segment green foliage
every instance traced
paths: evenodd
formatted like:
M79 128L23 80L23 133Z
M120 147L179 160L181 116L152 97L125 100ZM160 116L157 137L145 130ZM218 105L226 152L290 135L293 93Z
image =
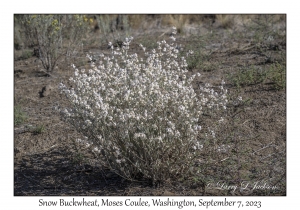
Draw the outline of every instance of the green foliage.
M74 154L71 160L74 165L77 165L85 162L85 158L83 154L78 152Z
M273 64L267 69L268 74L267 77L273 84L273 87L278 90L287 88L286 87L286 66L281 64L277 62Z
M72 143L71 146L72 150L72 154L70 158L72 164L75 165L79 165L86 162L85 149L88 148L87 144L83 141L79 139L75 140L76 139L72 139Z
M233 74L229 76L229 80L236 86L240 88L241 86L245 86L250 85L261 83L266 80L267 72L262 69L263 68L258 68L254 66L249 67L251 68L244 68Z
M24 60L23 59L25 60L33 56L33 54L32 50L30 50L26 49L28 50L23 50L20 58L20 59Z
M43 133L45 130L45 126L43 125L39 125L35 127L32 132L36 135Z
M253 85L258 84L270 84L272 85L274 89L278 90L285 89L286 83L286 66L277 62L263 68L262 67L258 67L252 66L249 68L244 68L239 71L236 73L229 75L228 77L232 84L233 84L239 88L243 86Z
M20 105L16 105L15 107L14 105L14 125L17 126L23 123L27 118L27 117L26 113L24 113Z
M140 43L145 47L150 50L157 48L158 44L153 40L154 39L148 36L142 36L144 37L140 39L139 42Z
M194 54L188 57L187 58L188 67L186 67L190 70L194 69L199 68L202 62L203 56L199 51L195 51L197 52L194 52Z
M188 63L187 69L190 70L196 69L200 69L204 71L212 71L216 66L216 64L210 61L209 62L210 55L209 57L210 52L205 52L205 46L211 37L212 35L210 37L205 35L203 36L196 35L196 36L190 38L190 39L188 43L190 43L185 46L184 47L182 51L180 48L180 56L186 57L187 65ZM191 54L189 53L192 49L193 53ZM188 55L188 56L185 55L189 54Z

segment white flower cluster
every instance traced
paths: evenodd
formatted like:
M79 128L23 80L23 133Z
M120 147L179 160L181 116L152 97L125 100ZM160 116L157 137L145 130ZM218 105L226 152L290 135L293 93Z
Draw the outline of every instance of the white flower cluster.
M170 38L173 40L171 41L176 41L176 38L173 36L176 35L177 31L176 27L173 26L172 28L172 32Z
M111 56L101 56L102 60L98 64L91 62L91 70L79 70L74 66L75 71L74 77L69 79L74 88L70 89L61 83L59 87L73 106L68 109L60 109L65 119L97 145L110 162L111 166L125 175L130 176L128 170L130 165L143 174L154 179L159 179L152 174L155 170L153 165L161 166L163 160L176 163L170 158L177 155L181 161L190 159L191 154L190 148L199 149L203 147L199 142L198 135L201 130L200 121L203 107L213 108L226 107L226 93L222 84L220 93L215 92L209 85L200 88L200 95L196 95L192 85L194 79L199 73L187 78L187 63L184 57L179 57L178 52L173 43L169 44L165 41L158 42L158 48L147 53L145 47L140 45L146 56L140 57L136 54L129 54L128 50L132 37L125 41L122 49L112 50ZM176 34L174 28L172 35Z

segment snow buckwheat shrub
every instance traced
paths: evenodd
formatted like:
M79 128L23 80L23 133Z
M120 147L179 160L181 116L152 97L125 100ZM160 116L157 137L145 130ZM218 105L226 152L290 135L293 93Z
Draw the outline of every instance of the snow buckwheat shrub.
M72 107L59 109L64 119L71 124L81 133L89 139L105 159L105 164L118 174L130 180L142 178L149 178L154 183L185 175L191 171L197 152L203 148L198 135L201 130L201 120L202 108L216 109L220 107L226 109L226 98L225 91L222 85L218 93L208 86L200 88L201 94L197 96L192 86L193 79L200 74L187 77L187 64L184 57L178 57L178 51L173 43L169 44L165 41L157 42L158 48L147 53L145 46L140 45L145 54L142 58L135 53L129 54L129 45L133 38L127 38L120 49L111 49L111 55L107 56L101 55L101 60L98 64L91 62L91 70L79 70L74 66L75 71L74 77L70 78L73 88L69 89L64 84L60 84L60 89L66 96Z

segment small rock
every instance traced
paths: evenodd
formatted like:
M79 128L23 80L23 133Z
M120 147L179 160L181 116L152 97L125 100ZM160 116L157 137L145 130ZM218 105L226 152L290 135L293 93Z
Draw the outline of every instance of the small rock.
M42 97L46 97L47 96L52 92L53 88L51 85L47 85L43 87L41 92L40 93L41 98Z

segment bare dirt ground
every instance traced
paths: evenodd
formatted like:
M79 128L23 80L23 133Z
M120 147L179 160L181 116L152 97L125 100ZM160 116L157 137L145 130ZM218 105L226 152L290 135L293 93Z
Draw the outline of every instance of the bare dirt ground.
M52 76L46 76L37 58L19 59L15 55L14 74L14 89L15 105L19 105L28 117L25 122L14 127L14 196L43 196L47 195L74 196L115 196L136 195L140 196L205 195L286 195L286 88L276 89L273 81L254 81L236 86L234 78L244 76L238 73L246 69L256 68L264 70L279 62L285 66L286 42L285 38L275 38L268 41L253 41L252 30L241 31L228 30L217 26L207 27L202 26L204 31L211 31L211 35L201 36L179 34L178 40L185 50L189 47L204 54L195 59L202 59L200 65L191 68L191 72L200 72L202 76L195 84L210 83L214 85L220 84L222 77L226 82L226 86L232 98L242 96L244 103L236 105L231 104L225 117L225 124L218 131L219 147L228 147L231 152L218 154L212 151L206 152L203 160L208 161L216 161L203 169L204 178L197 180L173 180L156 187L150 185L147 181L133 182L125 180L99 164L95 155L84 145L75 141L83 137L62 120L53 107L66 104L64 96L59 94L58 86L59 82L66 82L73 72L70 67L59 64ZM244 181L260 181L265 180L270 186L276 186L276 190L264 189L244 192L240 190L209 188L207 184L211 182L225 182L230 185L236 185ZM132 48L137 48L139 41L146 42L141 36L133 43ZM47 85L51 85L51 89L45 95L41 90ZM96 46L86 47L83 54L96 49ZM97 46L97 50L106 50L106 45ZM152 34L153 41L159 35ZM86 58L86 62L80 65L88 65Z

